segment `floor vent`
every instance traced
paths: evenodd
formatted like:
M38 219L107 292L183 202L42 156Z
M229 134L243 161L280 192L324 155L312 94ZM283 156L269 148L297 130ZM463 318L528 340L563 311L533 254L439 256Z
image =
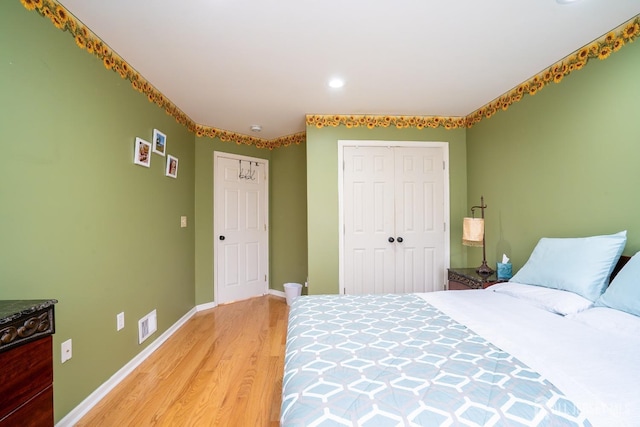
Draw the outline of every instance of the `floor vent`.
M156 310L154 310L139 320L139 345L143 342L151 335L157 330L157 321Z

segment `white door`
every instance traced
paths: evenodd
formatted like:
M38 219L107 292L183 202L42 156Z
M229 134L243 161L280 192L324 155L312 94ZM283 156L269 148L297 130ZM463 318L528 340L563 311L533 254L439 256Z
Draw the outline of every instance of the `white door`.
M216 152L214 156L215 177L214 188L214 254L215 301L219 304L265 294L268 292L268 197L267 191L268 165L267 160Z
M344 147L344 227L345 233L344 248L345 288L341 291L352 294L395 292L395 245L388 240L395 239L394 220L395 211L394 200L394 187L395 167L392 149L387 147Z
M444 290L444 240L445 236L444 205L444 182L443 153L441 148L411 148L399 147L394 149L395 159L395 230L397 235L395 243L396 257L396 292L402 293Z
M342 200L343 224L344 233L341 264L342 292L352 294L425 292L444 289L447 233L445 196L447 187L445 161L445 151L442 146L429 147L352 146L343 146Z

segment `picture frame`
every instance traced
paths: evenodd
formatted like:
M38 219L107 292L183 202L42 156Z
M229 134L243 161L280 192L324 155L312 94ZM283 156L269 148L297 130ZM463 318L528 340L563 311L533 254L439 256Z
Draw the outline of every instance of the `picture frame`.
M134 150L134 163L146 167L150 167L151 153L152 147L151 143L141 138L136 137L135 141Z
M166 145L167 139L165 134L157 129L153 129L153 152L162 155L160 156L165 156L166 150Z
M165 174L166 176L174 178L177 178L178 168L178 158L175 157L171 155L167 155Z

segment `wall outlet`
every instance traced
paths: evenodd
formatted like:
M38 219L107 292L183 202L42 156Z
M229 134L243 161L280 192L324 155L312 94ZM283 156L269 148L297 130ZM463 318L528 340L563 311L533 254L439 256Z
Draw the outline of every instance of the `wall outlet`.
M180 220L180 224L181 228L186 228L187 226L187 217L185 216L181 216Z
M122 313L117 314L117 331L119 331L124 328L125 324L125 319L124 312L120 312Z
M62 343L61 346L61 363L65 363L68 360L72 358L72 341L73 340L69 339L68 340Z

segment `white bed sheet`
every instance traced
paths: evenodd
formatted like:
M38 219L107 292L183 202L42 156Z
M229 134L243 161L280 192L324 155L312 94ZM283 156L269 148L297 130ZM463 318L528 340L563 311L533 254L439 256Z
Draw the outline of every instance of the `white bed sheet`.
M608 333L543 310L511 296L494 292L488 289L451 292L439 292L419 294L424 299L442 311L529 366L548 379L576 404L595 427L622 426L640 426L640 337L629 337L625 340L618 335Z

